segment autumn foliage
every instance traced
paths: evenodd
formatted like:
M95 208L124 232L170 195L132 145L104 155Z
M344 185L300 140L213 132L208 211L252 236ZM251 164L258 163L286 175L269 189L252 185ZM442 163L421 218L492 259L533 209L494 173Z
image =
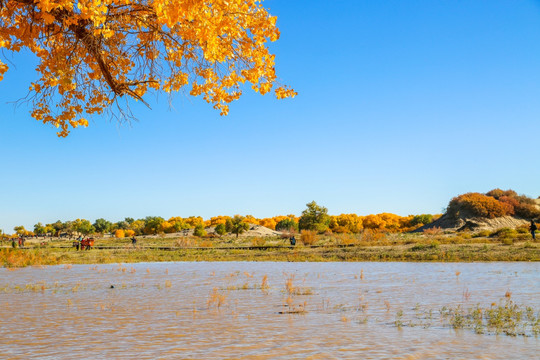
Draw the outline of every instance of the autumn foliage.
M14 235L2 234L3 238L22 236L76 236L94 233L109 234L118 238L146 235L155 235L179 233L186 237L193 230L197 229L197 235L203 237L214 232L219 235L243 233L255 224L275 230L288 232L287 236L299 230L310 230L314 233L308 232L301 236L309 243L318 234L338 234L346 243L349 235L363 233L365 239L378 239L386 233L410 232L437 219L442 215L425 214L402 216L390 213L371 214L365 216L353 214L327 215L327 209L313 202L308 204L309 211L303 212L304 224L315 224L312 229L297 227L303 218L292 214L263 218L258 218L252 215L216 216L206 220L199 216L162 218L158 216L150 216L137 220L129 218L113 223L101 218L91 224L88 220L80 219L43 225L39 223L34 226L34 232L27 231L23 226L16 226ZM495 189L485 194L477 193L462 194L452 199L447 207L447 214L458 217L480 216L490 218L511 215L527 219L540 219L540 210L535 200L523 195L518 195L515 191ZM317 228L322 223L325 227Z
M33 106L32 116L37 120L59 128L58 136L67 136L71 128L88 125L87 116L107 112L123 121L132 117L125 101L129 98L144 102L143 97L149 92L170 94L185 89L193 96L201 96L224 116L228 113L228 104L241 96L244 83L263 95L273 90L278 99L296 96L294 90L278 85L275 70L275 57L268 52L267 43L278 39L280 35L275 20L257 0L203 0L197 1L165 0L0 0L0 49L16 52L26 48L38 58L38 79L30 85L29 100ZM7 65L0 61L0 81L8 69Z
M518 195L514 190L508 190L494 189L485 194L477 193L468 193L460 195L452 199L449 204L446 212L453 217L481 217L494 218L508 215L531 219L540 216L540 211L536 205L534 200L523 195Z
M511 210L509 206L505 206L506 204L499 201L492 197L477 193L467 193L454 198L450 201L448 208L448 213L456 217L463 216L465 217L470 216L475 216L493 218L504 216L509 214Z

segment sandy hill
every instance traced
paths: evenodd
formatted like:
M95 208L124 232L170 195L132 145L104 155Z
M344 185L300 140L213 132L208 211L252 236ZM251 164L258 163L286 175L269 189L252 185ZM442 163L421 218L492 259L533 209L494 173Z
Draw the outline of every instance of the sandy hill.
M506 227L511 228L515 228L520 226L529 224L530 219L526 219L515 216L504 216L493 218L479 217L465 207L466 208L460 208L457 214L450 211L446 213L441 217L435 221L416 230L413 232L421 232L427 229L436 228L440 228L447 231L463 231L467 230L474 231L480 231L485 230L494 231ZM540 198L532 199L535 203L536 208L540 209ZM468 194L458 196L460 197L470 195ZM449 210L452 204L452 201L449 206ZM540 219L535 220L539 221Z
M498 229L507 227L510 228L514 228L523 225L529 224L529 221L511 216L505 216L491 219L487 218L477 217L461 218L455 219L445 213L441 218L414 231L417 232L421 232L426 229L437 228L441 228L442 230L455 231L463 231L467 230L474 231L480 231L485 230L494 231Z

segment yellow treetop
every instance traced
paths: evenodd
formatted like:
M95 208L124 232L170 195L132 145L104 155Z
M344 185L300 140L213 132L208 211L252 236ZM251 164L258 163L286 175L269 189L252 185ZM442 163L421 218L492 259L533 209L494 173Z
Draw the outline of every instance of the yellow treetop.
M33 106L32 115L35 119L59 128L58 136L66 137L71 128L89 125L84 116L107 112L121 120L129 120L131 114L123 101L132 98L144 102L143 97L148 91L169 93L176 92L189 85L189 94L202 97L223 115L228 114L228 104L242 95L242 84L249 83L254 91L264 94L274 89L275 96L280 99L297 95L292 89L278 85L274 65L274 56L268 52L267 42L280 38L275 18L263 8L260 0L0 0L0 48L16 52L25 47L38 57L37 71L40 78L30 85L30 101ZM0 61L0 80L9 68Z

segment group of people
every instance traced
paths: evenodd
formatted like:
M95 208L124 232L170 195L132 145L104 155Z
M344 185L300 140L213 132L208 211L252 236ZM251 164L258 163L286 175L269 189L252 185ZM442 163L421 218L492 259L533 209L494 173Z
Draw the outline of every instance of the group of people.
M26 241L24 237L19 237L16 242L15 238L12 238L12 247L15 248L17 247L17 243L19 248L20 247L24 247Z
M86 239L88 241L85 243L83 243L84 240L83 236L79 236L74 244L77 250L79 250L90 249L91 244L88 244L89 238Z

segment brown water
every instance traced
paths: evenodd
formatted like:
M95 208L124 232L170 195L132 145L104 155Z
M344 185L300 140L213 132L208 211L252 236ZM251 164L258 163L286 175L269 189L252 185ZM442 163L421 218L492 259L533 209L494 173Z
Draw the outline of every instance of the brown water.
M489 306L509 297L517 304L533 307L537 312L540 306L540 263L331 263L175 262L88 266L59 266L13 270L0 269L0 359L68 359L81 358L104 359L314 359L538 359L540 338L531 333L521 336L478 334L469 329L455 330L441 319L439 311L443 306ZM285 285L288 279L297 291L289 298ZM268 289L260 288L266 274ZM404 326L396 326L398 318Z

